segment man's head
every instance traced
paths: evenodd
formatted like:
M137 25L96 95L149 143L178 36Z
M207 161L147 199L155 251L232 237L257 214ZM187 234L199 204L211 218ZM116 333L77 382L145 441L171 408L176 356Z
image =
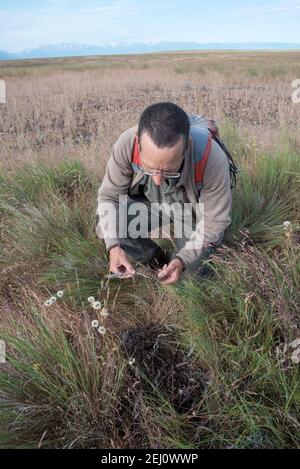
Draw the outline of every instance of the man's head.
M189 136L190 128L190 124L188 116L181 107L169 102L160 102L152 105L146 108L141 115L137 133L141 155L143 169L148 170L156 170L174 173L178 171L183 160L183 156L191 140ZM160 185L164 178L160 173L151 177L156 185Z

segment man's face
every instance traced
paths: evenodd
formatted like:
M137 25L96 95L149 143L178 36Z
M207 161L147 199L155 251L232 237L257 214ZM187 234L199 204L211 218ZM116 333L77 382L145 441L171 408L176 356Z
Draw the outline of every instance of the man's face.
M149 135L145 132L142 133L140 141L140 149L143 169L148 170L156 170L174 173L178 172L182 162L185 149L185 142L184 137L180 137L177 143L173 147L167 148L159 148L154 144ZM154 183L159 186L165 178L160 173L154 176L151 176ZM191 138L189 138L189 143L191 142Z

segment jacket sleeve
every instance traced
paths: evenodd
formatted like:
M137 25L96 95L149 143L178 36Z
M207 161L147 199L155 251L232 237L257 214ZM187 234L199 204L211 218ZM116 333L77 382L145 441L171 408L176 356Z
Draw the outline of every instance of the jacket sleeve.
M225 229L230 225L231 221L230 213L232 202L230 183L229 163L225 154L218 144L213 139L211 152L209 157L204 175L203 182L204 186L201 191L198 201L200 210L202 216L199 216L195 229L181 250L175 256L181 259L187 271L193 271L199 266L201 258L206 254L208 246L221 244Z
M127 195L132 179L133 172L130 159L130 146L128 140L126 130L119 138L113 146L111 154L106 166L106 171L102 182L98 190L97 205L96 213L98 217L98 221L96 227L96 233L99 238L104 239L105 244L107 249L118 243L120 238L118 229L119 195Z

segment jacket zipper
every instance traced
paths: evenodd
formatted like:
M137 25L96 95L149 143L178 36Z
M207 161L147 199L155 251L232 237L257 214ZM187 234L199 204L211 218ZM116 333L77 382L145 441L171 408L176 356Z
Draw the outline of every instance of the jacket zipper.
M129 190L130 189L131 190L132 189L143 179L144 175L142 172L140 175L137 175L130 186Z

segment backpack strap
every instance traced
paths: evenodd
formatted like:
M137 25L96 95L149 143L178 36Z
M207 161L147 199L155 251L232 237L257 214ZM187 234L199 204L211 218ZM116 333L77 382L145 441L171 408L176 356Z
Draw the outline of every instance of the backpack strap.
M230 177L230 183L231 181L230 187L235 189L236 185L236 175L239 171L238 167L235 164L232 156L225 144L217 135L212 133L212 137L218 144L224 152L226 154L228 161L229 165Z
M131 157L131 164L132 168L135 173L139 172L139 167L141 164L141 160L139 148L138 143L138 139L136 135L135 137L134 144Z
M191 127L190 132L191 137L192 135L194 148L193 147L194 167L194 179L197 190L199 191L204 187L203 180L205 171L209 156L211 152L212 144L212 136L208 129L196 127Z

